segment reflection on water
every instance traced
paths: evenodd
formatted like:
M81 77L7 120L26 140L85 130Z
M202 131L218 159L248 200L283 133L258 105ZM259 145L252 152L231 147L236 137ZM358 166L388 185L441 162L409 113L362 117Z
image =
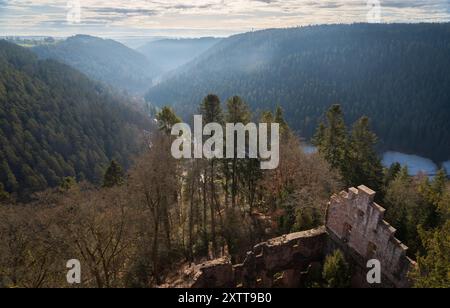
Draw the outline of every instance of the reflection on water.
M431 160L417 155L412 155L406 154L399 152L390 151L383 154L382 162L384 167L390 167L393 163L398 162L403 166L407 166L409 171L410 175L417 175L423 173L433 177L436 174L440 167L435 163ZM313 146L305 143L302 147L304 152L307 154L312 154L317 152L317 148ZM448 175L450 175L450 161L445 162L441 164L446 170Z
M443 166L446 171L448 176L449 175L450 177L450 161L446 161L448 162L445 162L444 161Z
M393 163L398 162L403 166L407 166L410 174L412 175L416 175L420 173L424 173L428 175L435 175L439 168L432 160L415 155L411 155L398 152L386 152L383 156L382 164L386 167L390 167Z

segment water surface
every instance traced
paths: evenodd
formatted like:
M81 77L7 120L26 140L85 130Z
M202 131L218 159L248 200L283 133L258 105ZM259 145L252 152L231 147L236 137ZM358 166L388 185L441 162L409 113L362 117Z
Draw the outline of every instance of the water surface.
M450 177L450 161L446 161L448 162L445 162L444 161L443 166L446 171L448 176L449 175Z
M405 154L405 153L389 151L389 152L384 153L382 161L384 167L390 167L393 163L398 162L403 166L407 166L409 171L410 175L416 175L422 173L429 175L435 175L439 169L437 165L431 160L417 155Z
M440 168L437 164L430 159L417 155L407 154L399 152L393 151L387 151L382 156L382 162L383 166L387 168L391 166L393 163L397 162L404 166L408 167L409 174L414 176L422 173L430 176L434 176ZM317 148L309 144L302 145L303 151L307 154L312 154L317 152ZM446 169L448 175L450 175L450 161L442 162L442 166Z

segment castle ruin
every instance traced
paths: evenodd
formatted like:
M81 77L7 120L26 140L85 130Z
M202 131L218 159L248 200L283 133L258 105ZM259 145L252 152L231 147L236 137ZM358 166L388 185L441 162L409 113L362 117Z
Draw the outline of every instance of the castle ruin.
M190 268L184 272L184 277L170 286L179 287L204 288L209 287L228 288L241 287L260 288L283 287L291 288L301 286L315 268L319 268L326 256L337 249L341 250L352 267L353 274L351 283L352 287L378 287L405 288L411 286L407 274L416 263L406 256L408 248L394 237L396 230L384 220L385 209L374 202L375 192L364 186L359 186L332 196L328 204L326 213L325 226L312 230L290 234L261 243L248 252L245 261L241 264L234 264L227 258L216 259ZM381 284L375 285L369 285L366 278L368 270L366 262L372 259L380 260L382 279Z
M375 192L364 186L357 187L359 189L353 188L332 197L327 209L326 218L326 226L331 243L344 252L358 267L363 269L361 280L365 280L367 270L366 265L368 260L373 259L379 260L381 264L383 277L386 286L395 287L409 287L409 282L406 276L415 262L407 257L408 248L395 237L396 229L384 220L385 209L374 202Z

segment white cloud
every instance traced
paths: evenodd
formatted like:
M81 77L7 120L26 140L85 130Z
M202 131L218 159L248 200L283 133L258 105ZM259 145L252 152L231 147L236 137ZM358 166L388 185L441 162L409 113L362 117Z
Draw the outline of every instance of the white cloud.
M287 27L310 24L333 23L366 22L367 11L366 0L79 0L82 8L81 25L69 25L65 22L67 13L67 0L0 0L0 35L11 34L36 34L65 35L80 32L96 34L109 33L133 33L137 34L167 32L181 36L185 32L202 34L225 34L264 28L279 27ZM382 21L387 22L450 21L450 0L382 0Z

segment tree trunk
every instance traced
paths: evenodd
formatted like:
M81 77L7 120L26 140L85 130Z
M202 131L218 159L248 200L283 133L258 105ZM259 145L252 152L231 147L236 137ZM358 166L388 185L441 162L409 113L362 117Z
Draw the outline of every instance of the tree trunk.
M236 205L237 187L237 175L236 177L237 169L237 159L236 156L233 160L232 175L232 208L235 209Z
M213 249L213 257L215 257L217 249L216 232L215 210L215 205L214 192L215 190L214 185L215 187L214 180L214 160L211 160L211 167L210 172L211 170L210 179L210 201L211 221L211 238Z
M188 242L189 240L188 257L190 262L193 262L193 244L194 246L193 239L194 218L194 208L195 188L195 184L194 182L196 178L196 172L194 172L194 173L191 180L190 191L190 204L189 221L189 225L188 238L189 236Z
M170 220L168 206L167 195L164 195L162 199L163 203L162 201L163 221L165 234L166 240L167 249L170 251L172 246L171 244L170 227Z

